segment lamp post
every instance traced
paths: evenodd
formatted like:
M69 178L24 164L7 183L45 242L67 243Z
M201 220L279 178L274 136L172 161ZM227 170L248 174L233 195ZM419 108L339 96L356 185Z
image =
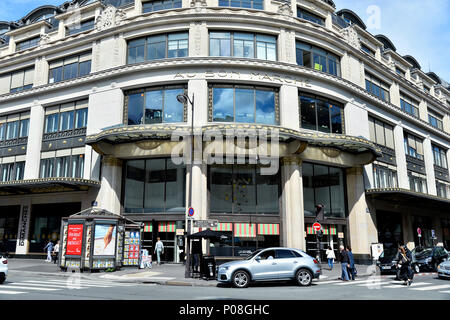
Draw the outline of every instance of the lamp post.
M191 141L190 160L189 189L188 208L192 207L192 192L193 188L192 184L193 180L193 171L194 149L194 93L191 101L189 97L186 93L181 94L177 95L177 100L184 105L189 102L191 106L191 136L190 134ZM185 252L186 256L185 269L185 278L190 278L190 244L188 236L190 235L190 219L188 219L187 211L186 209L185 216L185 224L186 228L185 237Z

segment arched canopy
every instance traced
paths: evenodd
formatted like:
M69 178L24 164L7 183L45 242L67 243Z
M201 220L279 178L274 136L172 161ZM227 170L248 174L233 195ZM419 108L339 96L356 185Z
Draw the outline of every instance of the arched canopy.
M352 11L348 9L342 9L336 13L337 15L342 17L343 18L347 21L349 21L353 24L355 24L362 28L362 29L366 30L367 28L363 21L362 20L357 14Z
M11 27L10 23L8 22L0 21L0 35L1 35L9 31Z
M385 49L390 49L394 51L396 51L396 48L389 38L385 36L380 34L381 35L376 35L375 38L382 43Z
M428 76L438 83L438 84L442 84L442 82L440 78L433 72L430 72L426 73L427 75Z
M22 18L21 21L23 24L32 23L45 19L46 19L58 13L61 13L62 11L61 9L55 6L48 5L44 5L35 9Z
M404 57L403 55L403 58L413 65L413 69L421 69L421 67L417 60L413 57L409 55L405 55Z
M334 8L336 8L336 7L335 3L331 0L321 0Z

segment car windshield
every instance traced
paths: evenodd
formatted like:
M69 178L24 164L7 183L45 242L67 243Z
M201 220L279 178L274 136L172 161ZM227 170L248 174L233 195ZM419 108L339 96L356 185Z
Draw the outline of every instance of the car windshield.
M259 249L255 251L245 258L245 260L249 260L251 259L262 251L262 249Z
M431 255L431 254L433 250L432 248L422 248L422 250L416 250L415 255L418 258L422 257L426 257L430 255Z
M391 257L395 257L396 253L397 255L398 249L396 248L387 248L381 253L380 258Z

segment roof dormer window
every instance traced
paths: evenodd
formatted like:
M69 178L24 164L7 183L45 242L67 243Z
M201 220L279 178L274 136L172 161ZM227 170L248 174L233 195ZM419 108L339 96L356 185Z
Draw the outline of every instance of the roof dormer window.
M35 47L39 45L40 37L41 36L37 36L20 42L17 42L16 47L16 52L28 49Z
M405 77L406 74L405 71L404 71L398 67L395 68L396 73L400 75L401 76Z
M362 43L361 44L361 50L372 56L375 56L375 51L374 51L367 46Z
M297 8L297 17L314 23L318 24L323 26L325 24L325 20L321 17L317 15L302 8L298 7Z

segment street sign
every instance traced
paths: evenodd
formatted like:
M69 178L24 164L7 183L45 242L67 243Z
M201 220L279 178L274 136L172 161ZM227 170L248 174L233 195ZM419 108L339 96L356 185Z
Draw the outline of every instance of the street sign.
M194 215L194 210L191 206L188 210L188 213L189 217L193 217Z
M435 236L435 230L431 230L431 238L433 239L437 238Z
M322 227L320 223L316 222L312 225L313 228L316 232L322 229Z
M194 220L194 227L201 228L206 228L211 227L209 228L217 227L218 225L218 220L215 220L211 219L209 220Z
M419 237L421 237L421 229L419 228L417 228L417 232Z

